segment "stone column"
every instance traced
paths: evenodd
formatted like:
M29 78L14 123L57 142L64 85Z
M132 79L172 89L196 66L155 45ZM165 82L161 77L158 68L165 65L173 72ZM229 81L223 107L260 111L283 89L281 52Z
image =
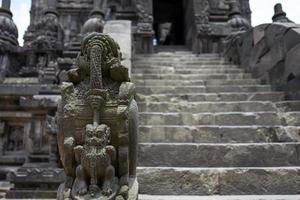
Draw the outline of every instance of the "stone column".
M33 147L32 148L32 153L37 153L41 151L41 139L44 134L45 136L45 121L44 116L38 115L36 115L32 117L30 133L30 139L31 137Z
M0 122L0 156L4 154L4 146L3 148L4 143L3 138L4 140L5 127L5 123L4 122Z

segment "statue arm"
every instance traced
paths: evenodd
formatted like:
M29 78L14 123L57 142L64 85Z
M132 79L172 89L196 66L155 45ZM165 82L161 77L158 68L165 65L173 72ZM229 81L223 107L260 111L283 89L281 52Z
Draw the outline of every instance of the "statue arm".
M116 159L116 150L114 146L110 145L109 144L106 148L106 151L110 156L113 163Z
M83 146L79 145L74 148L75 159L77 163L81 163L81 157L83 150Z
M130 101L134 99L136 93L136 89L134 84L130 82L123 82L120 87L119 92L119 99L125 101L132 102Z
M110 77L115 81L120 82L129 81L129 75L128 68L124 66L119 63L117 64L115 64L110 67Z

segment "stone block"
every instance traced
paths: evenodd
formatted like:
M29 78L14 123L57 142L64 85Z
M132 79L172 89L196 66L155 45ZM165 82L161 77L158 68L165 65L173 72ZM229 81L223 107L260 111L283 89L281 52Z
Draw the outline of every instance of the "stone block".
M139 166L149 166L153 167L157 166L166 167L268 167L291 166L299 166L299 157L298 153L300 146L300 144L288 143L278 143L236 144L216 144L176 143L141 143L139 146Z
M300 141L299 132L299 127L293 127L285 128L274 126L273 127L267 126L200 126L180 126L162 125L158 126L150 125L142 125L140 128L140 133L139 138L140 142L147 143L164 143L162 142L169 143L235 143L258 143L281 142L287 142Z
M290 168L222 168L218 169L210 168L168 168L145 168L143 167L138 169L138 174L140 185L140 194L163 195L242 195L282 195L286 194L295 195L299 194L299 189L298 184L300 180L300 171L298 167Z
M139 103L139 107L141 112L190 112L194 113L207 112L255 112L272 111L276 111L275 105L270 102L250 101L252 102L190 102L192 103L184 102L175 103L163 102L141 103Z
M253 30L253 41L255 46L261 39L265 37L265 30L269 27L267 26L271 26L268 24L261 24L263 25L256 26Z

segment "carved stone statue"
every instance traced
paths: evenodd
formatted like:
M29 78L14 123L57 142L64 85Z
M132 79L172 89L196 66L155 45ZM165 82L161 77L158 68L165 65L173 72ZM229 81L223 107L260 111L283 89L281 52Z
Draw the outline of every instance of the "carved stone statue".
M112 195L114 190L113 185L115 181L115 169L111 162L115 162L116 156L116 151L114 146L108 145L110 136L110 128L105 125L94 126L94 125L89 124L86 126L85 141L83 146L79 145L75 148L75 155L76 161L81 164L76 168L76 176L75 183L73 186L73 196L76 196L77 194L84 195L90 190L91 197L95 196L97 192L101 191L100 187L98 185L102 186L102 195Z
M134 84L129 82L128 69L120 64L121 56L119 46L111 37L100 33L91 33L83 39L80 54L77 59L77 66L68 72L71 83L64 83L62 91L62 102L59 104L57 118L59 131L58 138L60 157L67 177L65 182L60 187L58 193L58 199L116 199L120 200L124 199L137 199L136 167L137 147L138 113L137 105L134 99L135 92L135 88Z

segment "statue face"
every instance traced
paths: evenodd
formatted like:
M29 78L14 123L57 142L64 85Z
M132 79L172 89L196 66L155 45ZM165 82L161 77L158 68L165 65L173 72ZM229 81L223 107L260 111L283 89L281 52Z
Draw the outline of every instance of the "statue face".
M109 140L109 128L105 125L100 125L96 127L92 125L87 125L86 128L85 144L88 146L96 146L102 148L106 146L108 144Z

